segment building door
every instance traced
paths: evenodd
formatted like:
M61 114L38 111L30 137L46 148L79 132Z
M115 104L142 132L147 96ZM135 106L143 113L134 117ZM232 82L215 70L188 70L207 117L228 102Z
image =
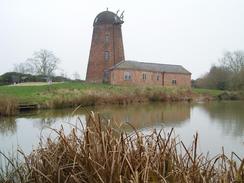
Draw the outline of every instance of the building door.
M164 73L162 73L162 86L164 86Z
M104 83L108 83L109 81L109 71L105 70L104 73L103 81Z

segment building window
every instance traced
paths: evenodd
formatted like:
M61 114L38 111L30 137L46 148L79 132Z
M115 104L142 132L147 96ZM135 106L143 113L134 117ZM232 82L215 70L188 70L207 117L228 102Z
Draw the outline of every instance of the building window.
M161 76L157 75L157 81L159 81L160 77Z
M129 72L124 72L124 80L131 80L131 73Z
M142 75L142 79L145 80L146 80L146 74L144 72Z
M107 61L109 60L110 54L109 56L109 51L105 51L104 54L104 60Z
M109 43L109 34L106 34L105 37L105 44Z
M172 85L176 85L176 80L172 80Z

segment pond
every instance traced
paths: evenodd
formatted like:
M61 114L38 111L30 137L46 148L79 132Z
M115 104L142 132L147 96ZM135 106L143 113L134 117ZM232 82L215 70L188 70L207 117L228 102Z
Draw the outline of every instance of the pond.
M72 114L74 109L70 109L39 111L25 113L13 118L0 118L0 150L5 153L11 152L15 152L17 147L21 149L28 154L32 149L37 147L41 136L49 137L51 132L51 128L63 128L67 134L71 128L71 124L86 125L87 111L92 111L99 112L104 119L112 119L112 121L124 123L129 122L136 128L146 132L154 128L159 129L163 128L167 131L174 127L174 135L179 137L185 144L189 146L193 140L193 136L197 131L199 134L199 150L205 154L208 152L213 155L220 153L223 146L225 151L229 156L232 151L244 158L244 101L215 101L203 103L187 103L182 102L172 103L156 103L136 104L125 106L119 106L115 105L92 107L78 110ZM124 129L129 132L133 130L128 124Z

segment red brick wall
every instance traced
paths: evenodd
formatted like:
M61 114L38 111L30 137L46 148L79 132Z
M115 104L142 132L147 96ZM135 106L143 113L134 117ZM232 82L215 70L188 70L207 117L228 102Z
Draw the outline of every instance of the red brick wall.
M89 82L102 82L103 80L104 74L104 70L109 68L115 64L123 60L124 60L124 53L122 35L121 29L121 25L95 25L93 31L92 39L89 58L87 70L86 80ZM105 62L104 56L104 52L106 51L110 52L109 53L109 60ZM105 36L108 35L109 37L108 42L105 42Z
M125 84L134 85L158 85L173 86L172 84L172 80L176 80L176 86L185 86L190 87L191 79L191 75L182 74L164 73L153 72L145 71L131 70L115 69L110 72L110 82L111 84L120 85L127 85ZM131 74L131 80L124 80L124 72L130 72ZM146 78L144 81L143 77L143 73L146 74ZM157 80L157 76L159 75L159 80Z
M130 84L135 85L133 84L140 85L162 85L162 75L161 73L145 71L129 70L124 70L114 69L116 70L112 70L110 74L110 83L113 84L121 85L126 84ZM124 71L132 73L131 74L131 80L124 80ZM144 80L142 75L144 74L142 73L146 74L146 79ZM159 75L159 80L157 80L157 75Z
M164 85L167 86L175 86L172 84L172 80L176 80L176 86L185 86L190 87L191 85L191 75L189 74L184 74L168 73L164 73Z

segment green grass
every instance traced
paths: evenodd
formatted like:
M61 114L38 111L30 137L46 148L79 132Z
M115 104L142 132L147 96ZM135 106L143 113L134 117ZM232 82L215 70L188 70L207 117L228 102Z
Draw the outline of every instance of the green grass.
M8 102L12 97L18 103L23 103L38 104L40 108L57 108L74 107L79 105L86 106L106 104L126 104L138 102L155 101L182 101L184 100L189 101L193 99L193 94L195 98L196 97L203 95L215 97L224 92L219 90L199 89L194 89L175 87L149 86L117 86L106 84L97 84L74 82L66 82L62 83L57 83L50 85L17 86L0 86L0 98L4 99ZM5 108L9 107L6 102Z
M71 91L74 90L78 90L83 91L87 89L107 89L112 86L101 84L86 84L75 82L74 83L70 82L65 82L67 83L60 83L51 85L31 86L0 86L0 93L3 97L5 95L11 97L16 97L19 101L24 103L27 102L38 103L43 102L48 99L52 97L52 94L56 91L63 89L62 90L66 89Z
M192 92L196 94L201 94L199 95L203 94L208 95L215 97L223 93L224 92L226 92L224 90L220 90L208 89L194 88L193 87Z
M39 108L45 109L58 108L74 107L79 105L84 106L88 106L106 104L125 104L142 102L151 101L175 101L186 100L187 96L189 98L191 91L187 88L164 87L158 86L117 86L106 84L97 84L74 82L66 82L62 83L57 83L50 85L35 85L29 86L25 85L19 86L0 86L0 98L5 100L2 100L3 109L9 109L9 106L14 106L14 108L10 111L16 111L16 104L23 103L38 104ZM6 110L1 110L0 115L7 115ZM10 101L14 101L13 105Z
M131 94L137 92L138 93L162 92L166 94L175 94L179 92L185 90L181 88L159 87L152 87L144 86L146 87L128 86L115 86L107 84L93 84L89 83L69 82L65 82L63 83L59 83L51 85L29 86L0 86L0 95L4 97L5 96L13 97L17 98L19 102L22 102L40 103L50 99L59 93L58 91L70 94L77 92L84 92L89 90L93 91L102 92L107 92L115 94ZM217 96L225 91L220 90L198 89L195 88L191 91L196 94L206 94L212 96Z
M160 91L168 94L177 92L176 89L171 88L153 87L146 87L124 86L116 86L105 84L92 84L86 83L70 82L66 82L64 83L60 83L51 85L31 86L0 86L0 95L3 96L13 97L17 98L19 102L24 103L41 103L46 101L63 92L65 94L70 95L74 94L78 92L82 93L88 91L107 92L115 94L129 94L127 95L137 92L143 92Z

